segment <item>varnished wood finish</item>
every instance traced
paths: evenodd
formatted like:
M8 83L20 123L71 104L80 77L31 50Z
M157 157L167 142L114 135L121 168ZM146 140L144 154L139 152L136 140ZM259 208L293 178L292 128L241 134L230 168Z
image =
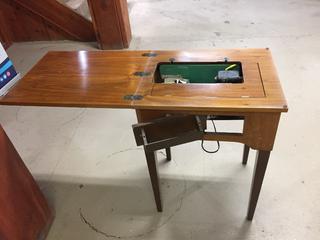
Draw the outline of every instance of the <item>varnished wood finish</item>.
M4 15L3 21L4 25L8 27L4 31L10 36L12 42L30 41L47 40L54 40L69 39L64 33L60 31L54 26L46 22L44 19L37 15L22 7L14 1L6 0L0 0L0 12ZM73 38L70 40L74 40Z
M158 212L162 212L162 205L160 189L158 173L157 166L157 159L156 152L150 151L145 150L145 153L150 177L154 195L155 200Z
M57 1L55 0L44 0L40 1L36 0L12 0L19 4L26 9L27 9L35 14L40 16L48 22L57 27L67 34L73 38L77 40L84 41L91 41L95 39L95 37L92 23L86 19Z
M138 122L139 123L148 122L152 120L165 117L167 113L166 111L162 111L146 110L142 110L138 109L136 110L136 114Z
M204 113L200 112L190 112L189 115L199 115L203 114L210 115L217 115L226 116L230 115L236 116L240 116L244 117L244 124L243 133L226 133L222 132L214 133L208 133L204 134L204 140L218 141L237 142L245 144L249 147L253 149L259 149L261 150L272 151L276 135L278 125L280 118L280 113L272 112L268 113L262 112L256 112L258 113L250 112L246 113L242 112L236 112L232 113L228 112L219 112L213 111ZM173 114L173 112L171 111L143 110L139 109L140 110L136 110L137 114L138 122L148 122L148 121L166 116L166 114ZM188 114L185 110L183 113Z
M142 54L149 51L75 52L49 52L24 78L8 95L0 100L1 104L28 105L96 107L108 107L181 111L215 112L287 112L287 106L274 68L269 50L265 49L239 49L237 50L188 51L157 51L157 57L143 57ZM250 67L244 69L247 74L244 80L249 82L250 87L243 83L243 88L238 87L242 84L221 84L194 86L184 86L175 94L176 85L153 84L152 75L158 62L168 61L172 56L178 61L222 61L226 56L232 61L241 61L246 67L259 63L259 70L255 71ZM143 95L143 100L125 100L124 95ZM144 77L134 76L135 71L145 71L150 72L150 76ZM228 92L228 97L218 93L223 90ZM261 83L265 96L260 95ZM213 91L206 91L209 87ZM162 88L158 92L154 90ZM252 96L250 97L238 97L241 96ZM170 94L165 94L166 90ZM261 78L256 77L260 74Z
M12 43L12 36L11 36L5 21L5 17L2 11L0 9L0 41L5 49L7 49ZM1 8L1 3L0 6Z
M166 151L166 159L167 161L171 161L172 159L171 155L171 151L170 147L169 147L165 149Z
M133 129L136 136L136 141L138 146L145 144L144 138L141 137L141 130L144 130L146 133L146 139L148 143L152 143L166 139L170 139L183 134L190 132L199 131L199 127L197 121L193 115L189 115L187 116L176 116L166 117L149 122L138 124L133 125Z
M238 133L231 133L223 132L220 132L216 133L208 133L204 134L203 139L207 141L217 141L234 142L243 142L245 141L243 135L244 134Z
M119 49L128 48L132 37L131 32L129 17L128 11L127 0L88 0L88 3L93 22L97 40L101 49Z
M92 23L65 6L54 0L44 0L40 1L34 0L0 0L0 12L2 15L4 24L8 27L4 30L6 35L10 36L12 42L45 40L60 40L65 39L83 41L95 41L96 39Z
M245 165L247 164L249 153L250 149L249 146L245 145L244 144L243 155L242 164Z
M257 151L257 153L254 171L251 189L249 204L248 208L247 217L248 220L252 220L253 218L256 207L260 192L264 177L268 162L270 154L270 151Z
M203 136L204 140L214 140L240 142L253 149L258 150L258 155L253 182L247 219L252 219L260 191L270 152L273 147L281 112L286 112L288 108L268 49L235 49L231 50L197 51L132 51L92 52L50 52L4 97L0 98L0 104L78 107L105 107L128 108L136 109L139 124L171 114L234 116L244 117L244 127L242 133L208 133ZM194 62L223 61L226 56L231 61L240 61L244 68L244 84L183 85L165 84L154 84L152 76L159 62L166 62L175 57L175 61ZM158 211L162 211L158 176L156 165L155 150L169 146L158 145L153 148L145 148L149 171ZM150 74L144 77L137 76L134 72L145 72ZM128 98L128 94L138 96L138 99ZM143 53L155 53L157 56L147 56Z
M14 147L0 125L0 240L33 240L44 239L48 231L53 218L52 212L49 208L47 203L39 188L18 154Z
M246 165L250 147L258 150L257 152L256 165L253 178L248 210L247 219L251 221L253 217L258 200L263 180L269 157L271 151L273 146L277 130L280 114L273 112L269 113L259 112L255 113L247 112L249 113L212 112L206 114L220 114L221 116L226 115L226 116L230 115L244 117L244 126L243 133L223 133L219 132L217 133L205 134L203 138L204 140L221 141L240 142L245 144L242 164ZM160 117L164 117L168 113L172 114L172 112L159 111L155 110L143 110L136 110L137 114L138 122L149 122ZM156 194L160 193L160 187L153 184L155 198L157 198ZM151 177L154 178L158 178L158 174ZM161 200L159 197L157 200L161 205ZM155 173L149 171L150 176ZM196 113L190 112L191 115Z
M138 146L143 145L147 151L154 151L167 148L189 142L202 139L204 126L199 127L197 118L191 115L174 116L166 117L160 119L156 119L148 123L135 124L132 126L136 141Z
M244 127L244 132L245 142L250 148L268 151L272 150L274 143L280 118L280 113L251 113L245 116Z
M204 140L221 141L238 142L243 143L253 149L257 149L269 151L273 149L275 139L278 125L280 118L280 113L270 112L272 113L264 113L261 112L257 113L235 113L235 115L244 116L244 126L243 133L225 133L209 134L204 136Z

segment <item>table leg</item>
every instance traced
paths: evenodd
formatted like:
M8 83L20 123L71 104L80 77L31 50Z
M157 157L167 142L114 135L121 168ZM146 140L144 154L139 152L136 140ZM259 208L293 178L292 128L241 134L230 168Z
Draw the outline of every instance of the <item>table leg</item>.
M254 172L253 177L251 188L250 198L247 215L247 219L251 221L253 218L256 207L260 192L264 177L268 162L270 154L270 151L266 151L258 150L257 153Z
M167 161L171 161L172 157L171 159L171 150L169 146L167 149L166 147L166 157Z
M155 200L158 212L162 212L162 206L160 193L159 180L158 173L157 169L156 152L150 152L145 150L145 152L148 168L151 181L154 195Z
M244 145L243 155L242 164L245 165L247 164L248 157L250 148L248 145Z

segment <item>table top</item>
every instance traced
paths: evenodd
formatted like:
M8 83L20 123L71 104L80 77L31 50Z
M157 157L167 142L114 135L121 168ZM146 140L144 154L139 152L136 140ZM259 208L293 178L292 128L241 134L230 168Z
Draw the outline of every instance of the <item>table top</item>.
M179 51L90 51L48 52L9 92L6 96L0 98L0 104L6 105L81 107L124 108L145 109L204 112L228 111L239 112L287 112L287 105L272 59L270 51L266 49L217 49L213 50ZM153 82L153 75L159 62L168 62L172 57L177 62L209 62L224 61L225 57L230 61L241 61L243 69L244 82L240 84L161 84ZM143 76L137 75L136 72L144 72Z

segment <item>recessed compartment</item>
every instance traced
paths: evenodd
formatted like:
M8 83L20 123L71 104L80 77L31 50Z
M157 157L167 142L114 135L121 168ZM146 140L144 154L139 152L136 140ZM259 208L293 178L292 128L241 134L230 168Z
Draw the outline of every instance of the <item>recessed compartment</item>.
M247 61L209 62L177 62L161 62L156 65L153 77L153 85L151 91L151 96L168 97L190 97L194 98L198 97L223 98L232 98L228 101L232 101L238 98L256 98L265 97L259 66L256 62ZM220 71L238 71L239 78L235 78L234 81L225 81L229 79L222 81L216 81Z
M243 77L242 64L239 62L173 62L171 63L167 62L163 62L158 64L154 75L154 83L165 83L169 84L173 83L180 84L205 84L228 83L232 83L236 84L243 83Z

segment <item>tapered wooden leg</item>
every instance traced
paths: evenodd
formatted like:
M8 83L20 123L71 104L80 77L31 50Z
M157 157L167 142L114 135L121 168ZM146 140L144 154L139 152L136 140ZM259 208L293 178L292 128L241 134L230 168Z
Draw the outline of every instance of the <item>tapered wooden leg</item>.
M244 145L243 155L242 164L245 165L247 164L248 157L250 148L249 147L248 145Z
M171 151L170 147L168 148L166 148L166 159L167 161L171 161Z
M151 181L154 194L154 196L158 212L162 212L162 205L160 193L159 180L157 168L156 153L157 152L149 152L145 150L145 152L148 168Z
M270 151L264 151L258 150L257 153L254 172L253 177L251 188L250 198L249 203L247 215L247 219L251 221L253 218L256 207L260 192L264 177L268 162L270 154Z

